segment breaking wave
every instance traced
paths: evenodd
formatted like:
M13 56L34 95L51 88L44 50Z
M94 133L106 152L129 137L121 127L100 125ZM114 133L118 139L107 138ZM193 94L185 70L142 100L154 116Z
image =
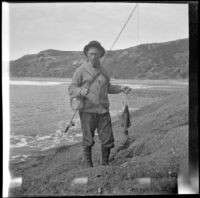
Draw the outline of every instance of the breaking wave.
M68 84L69 82L53 82L39 81L24 81L12 80L11 82L10 80L10 85L31 85L36 86L34 85L41 86L53 86L57 85L66 84L66 83Z

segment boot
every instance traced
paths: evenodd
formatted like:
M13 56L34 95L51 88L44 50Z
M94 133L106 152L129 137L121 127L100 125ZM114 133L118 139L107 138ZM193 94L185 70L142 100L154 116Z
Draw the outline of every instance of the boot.
M91 147L85 146L83 148L83 153L85 165L87 167L93 167L92 158L92 152Z
M110 148L109 148L102 146L102 165L108 165L109 163L109 162Z

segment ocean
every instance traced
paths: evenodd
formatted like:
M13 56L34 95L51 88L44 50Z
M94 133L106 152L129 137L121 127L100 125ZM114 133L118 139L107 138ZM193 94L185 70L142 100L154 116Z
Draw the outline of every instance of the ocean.
M44 81L36 80L38 81L12 80L10 82L10 98L9 102L10 108L10 160L21 161L27 160L32 155L40 151L55 147L61 145L70 145L81 141L82 137L80 126L80 122L78 112L74 118L75 126L71 127L69 131L66 135L62 136L62 133L65 129L74 112L70 107L69 98L67 91L70 80L64 81ZM126 100L125 95L121 93L119 94L110 94L109 96L111 117L113 122L116 120L122 111ZM128 85L135 89L145 89L153 87L152 85L136 84L128 83L120 81L120 83ZM116 85L119 82L115 81ZM129 110L134 110L138 108L132 109Z

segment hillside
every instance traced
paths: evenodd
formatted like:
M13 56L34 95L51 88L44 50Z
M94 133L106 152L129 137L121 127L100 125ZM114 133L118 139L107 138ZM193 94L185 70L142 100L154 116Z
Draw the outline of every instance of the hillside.
M156 102L144 106L136 111L131 113L131 125L128 135L123 134L118 120L113 124L113 128L115 140L115 146L111 153L110 166L100 166L100 142L97 137L95 143L93 150L93 156L94 168L84 168L82 162L82 143L69 146L63 146L44 151L38 155L34 156L28 161L11 164L10 168L13 176L22 176L22 187L12 192L15 195L96 195L116 195L159 194L170 194L177 193L177 177L180 172L186 174L188 169L188 90L176 91L172 93L168 93L164 91L156 90L145 92L142 90L137 90L134 94L134 98L142 95L144 97L157 97ZM87 178L87 183L74 183L76 179L82 177Z
M104 67L106 67L112 78L127 79L179 79L188 78L189 45L189 39L181 39L179 40L162 43L143 44L138 46L125 49L117 50L111 52L109 57L107 56ZM62 51L51 49L42 51L37 54L26 55L16 60L10 62L10 77L53 77L68 78L72 77L74 70L81 65L85 58L83 52L67 51Z

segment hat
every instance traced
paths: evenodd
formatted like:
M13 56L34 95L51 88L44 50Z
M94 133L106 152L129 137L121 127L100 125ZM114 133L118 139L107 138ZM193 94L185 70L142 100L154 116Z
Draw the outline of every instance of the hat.
M98 41L92 41L90 42L85 46L83 50L85 55L87 56L87 53L90 47L94 47L99 49L101 52L101 56L99 57L103 57L105 53L105 50Z

